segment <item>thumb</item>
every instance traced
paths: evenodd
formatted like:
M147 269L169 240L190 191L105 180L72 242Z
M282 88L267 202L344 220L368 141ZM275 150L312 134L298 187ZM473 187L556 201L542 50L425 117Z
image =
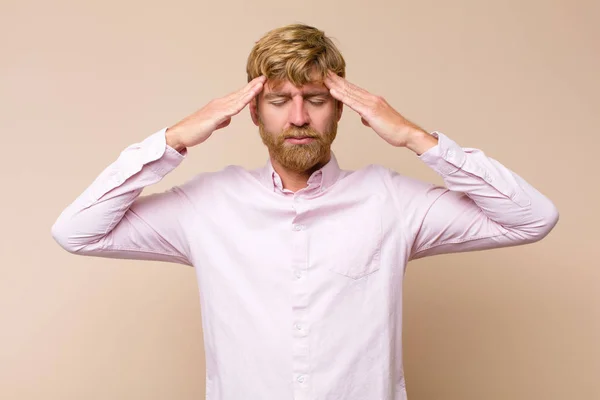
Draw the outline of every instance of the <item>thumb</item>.
M227 127L231 122L231 118L227 118L227 119L218 125L215 130L221 129Z

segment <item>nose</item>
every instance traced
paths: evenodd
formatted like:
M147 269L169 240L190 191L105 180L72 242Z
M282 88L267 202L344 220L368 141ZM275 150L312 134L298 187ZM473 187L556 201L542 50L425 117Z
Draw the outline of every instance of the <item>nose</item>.
M290 110L289 119L290 124L298 127L302 127L308 124L310 120L307 110L304 104L304 100L301 95L293 98L292 102L292 106Z

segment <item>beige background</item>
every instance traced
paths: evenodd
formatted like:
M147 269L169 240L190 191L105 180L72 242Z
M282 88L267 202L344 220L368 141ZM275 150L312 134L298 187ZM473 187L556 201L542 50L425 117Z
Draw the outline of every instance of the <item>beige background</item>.
M0 232L0 399L201 399L204 395L204 360L200 308L193 268L173 264L77 257L64 251L51 239L50 228L59 213L126 147L189 114L213 98L227 94L245 84L245 61L253 42L269 29L297 21L312 24L332 35L346 57L349 80L385 98L403 114L429 130L441 130L465 147L479 147L517 172L555 202L562 216L554 231L545 240L528 246L429 258L410 263L405 284L405 363L410 400L600 399L600 288L598 178L600 63L600 7L597 1L380 1L301 1L294 5L275 0L206 2L196 1L2 1L0 7L0 113L3 228ZM265 163L267 155L246 109L224 130L190 152L188 160L147 193L163 190L201 171L237 164L253 168ZM407 150L389 146L361 124L358 116L347 108L334 149L343 168L354 169L376 162L421 179L442 183L438 177Z

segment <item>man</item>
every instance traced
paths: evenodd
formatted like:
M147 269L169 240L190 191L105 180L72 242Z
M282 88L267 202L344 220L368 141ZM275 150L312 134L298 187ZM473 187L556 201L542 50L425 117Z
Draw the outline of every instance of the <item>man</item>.
M248 84L236 93L212 101L199 111L129 147L61 214L51 230L56 241L69 252L90 256L167 261L195 266L198 280L206 351L206 397L215 400L315 399L372 400L407 399L402 361L402 282L407 261L437 254L516 246L537 241L546 236L559 220L554 204L515 173L476 149L462 148L441 132L428 133L402 116L383 99L346 81L344 58L322 31L306 25L291 25L268 32L253 48L247 63ZM250 171L234 165L217 172L202 173L168 191L140 197L143 188L159 181L183 161L188 148L203 143L215 131L224 127L247 105L270 156L265 168ZM409 149L444 179L446 188L422 182L374 164L354 172L340 169L330 148L345 104L360 115L364 123L390 145Z

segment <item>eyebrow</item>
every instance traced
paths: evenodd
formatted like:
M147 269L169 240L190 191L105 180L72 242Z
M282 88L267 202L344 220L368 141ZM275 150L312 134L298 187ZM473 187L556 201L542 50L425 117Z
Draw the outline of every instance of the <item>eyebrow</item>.
M265 100L269 100L275 98L282 98L280 97L288 98L292 97L290 93L288 92L280 92L276 91L278 92L271 92L267 94L264 95ZM328 91L310 91L308 92L303 94L303 98L308 98L320 96L324 96L326 97L330 95Z

